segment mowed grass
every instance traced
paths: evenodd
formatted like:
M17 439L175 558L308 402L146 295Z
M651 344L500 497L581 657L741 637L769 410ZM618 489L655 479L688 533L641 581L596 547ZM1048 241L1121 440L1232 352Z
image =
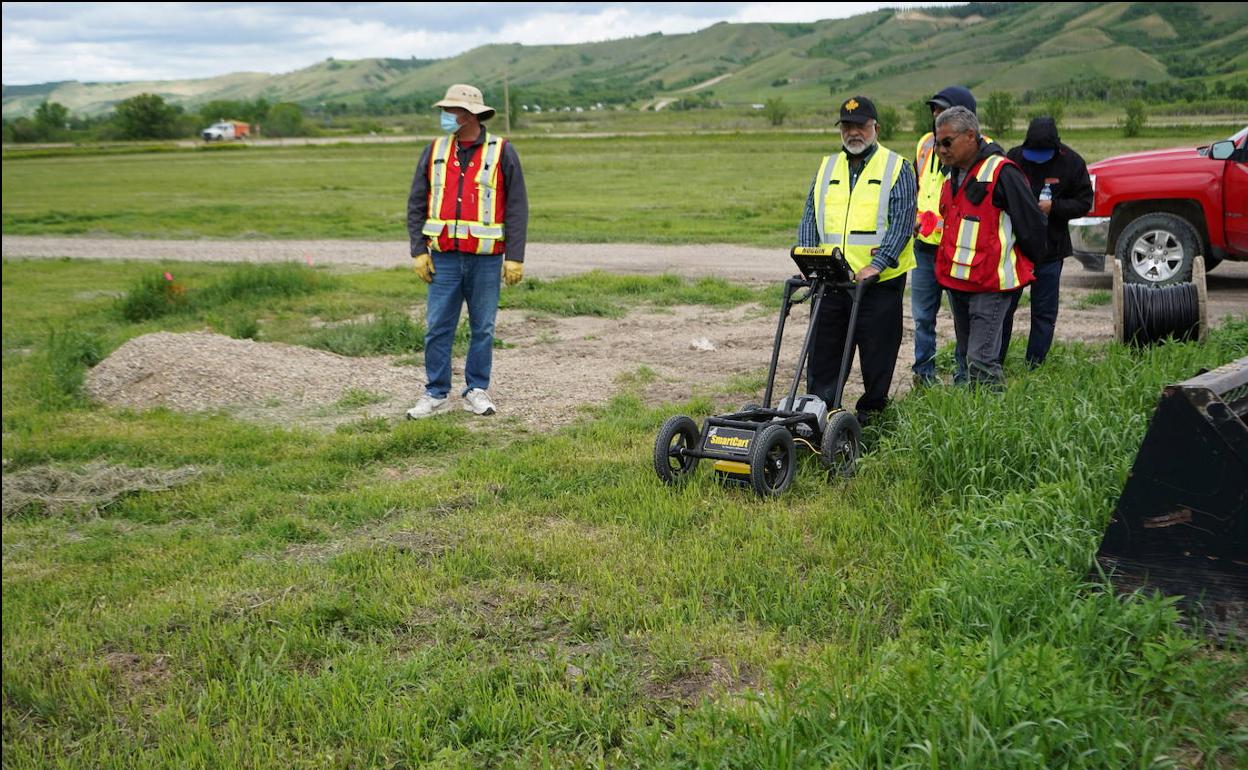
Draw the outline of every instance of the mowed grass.
M252 147L236 152L194 151L136 154L72 154L62 157L23 157L20 152L6 153L3 178L3 227L6 234L94 234L170 238L326 238L406 240L406 199L421 146L408 144L345 145L283 148ZM732 243L784 248L791 244L820 157L839 148L839 134L781 134L700 135L695 132L665 136L559 139L527 137L516 139L531 199L530 240L541 242ZM1071 131L1065 139L1090 161L1128 151L1208 143L1231 133L1220 126L1124 140L1108 130ZM906 156L912 155L916 136L905 133L887 144ZM1021 133L1000 139L1006 148L1021 141Z
M6 512L3 530L3 743L5 767L744 767L1087 768L1240 767L1248 760L1244 722L1248 667L1240 647L1217 649L1177 627L1173 603L1141 596L1119 599L1083 579L1162 386L1248 353L1248 325L1230 321L1203 343L1139 350L1059 344L1039 372L1014 371L1004 394L932 388L895 405L855 479L829 485L813 463L804 463L794 488L779 501L716 485L705 467L681 488L663 488L649 466L654 432L672 412L705 415L718 407L711 396L653 410L627 390L567 430L516 435L475 429L466 414L411 423L370 419L327 434L252 425L218 415L115 411L73 400L48 401L48 330L76 330L99 341L92 351L63 343L54 356L101 355L143 330L194 328L199 319L178 313L138 324L122 321L110 292L125 292L151 265L8 261L4 267L4 461L6 479L94 467L197 474L165 491L134 491L98 505L30 504ZM391 271L338 277L309 296L270 298L256 317L307 321L331 308L345 314L411 307L412 288ZM225 266L171 266L177 281L238 286Z

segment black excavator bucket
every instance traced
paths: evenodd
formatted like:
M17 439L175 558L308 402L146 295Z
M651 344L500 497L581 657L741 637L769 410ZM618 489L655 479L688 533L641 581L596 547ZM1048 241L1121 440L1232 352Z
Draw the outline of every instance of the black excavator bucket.
M1147 588L1182 597L1180 604L1198 624L1218 637L1248 638L1248 392L1248 357L1165 388L1097 554L1098 561L1119 592Z

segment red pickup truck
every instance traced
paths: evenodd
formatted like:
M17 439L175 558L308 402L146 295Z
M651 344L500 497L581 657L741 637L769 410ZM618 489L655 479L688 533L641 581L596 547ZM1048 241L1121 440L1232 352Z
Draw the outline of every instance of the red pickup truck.
M1088 165L1095 193L1093 209L1084 217L1070 222L1074 256L1089 270L1105 270L1106 255L1122 260L1124 281L1162 285L1190 280L1193 256L1202 254L1209 270L1223 260L1248 260L1248 126L1228 139L1204 147L1149 151L1110 158Z

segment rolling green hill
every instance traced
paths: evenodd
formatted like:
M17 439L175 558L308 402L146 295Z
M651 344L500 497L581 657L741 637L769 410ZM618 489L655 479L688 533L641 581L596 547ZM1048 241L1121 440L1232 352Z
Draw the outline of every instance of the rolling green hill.
M727 105L756 104L778 95L795 104L829 100L829 93L864 93L894 105L920 99L951 83L962 83L980 91L1007 90L1022 98L1029 92L1059 96L1072 84L1188 83L1215 97L1248 80L1248 3L1134 3L977 3L951 8L887 9L846 19L803 24L717 24L692 34L631 37L579 45L487 45L446 60L393 59L331 60L284 75L241 73L199 80L94 84L71 82L3 88L3 113L6 118L31 114L42 100L58 101L79 114L104 114L119 100L148 91L191 108L213 99L264 99L297 102L311 109L331 102L401 111L423 109L451 82L479 83L494 102L500 102L503 73L523 100L553 106L604 103L642 107L700 91Z

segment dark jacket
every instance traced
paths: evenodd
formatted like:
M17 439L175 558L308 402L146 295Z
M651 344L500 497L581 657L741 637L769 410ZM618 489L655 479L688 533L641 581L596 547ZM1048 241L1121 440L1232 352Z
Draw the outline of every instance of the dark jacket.
M1036 197L1029 190L1027 177L1016 167L1007 165L1001 170L993 194L992 205L1003 210L1010 216L1017 245L1024 255L1034 263L1046 261L1046 224L1044 216L1037 206ZM976 163L992 155L1005 155L1004 151L998 144L986 142L981 138ZM965 184L967 175L955 168L947 183L955 186L954 191Z
M1032 196L1037 199L1046 181L1051 186L1052 204L1047 223L1047 257L1042 261L1046 262L1062 260L1073 252L1068 226L1069 221L1083 216L1092 209L1093 191L1086 163L1079 154L1058 140L1056 127L1051 120L1036 120L1029 130L1026 145L1031 148L1040 147L1057 148L1054 156L1045 163L1034 163L1023 157L1023 144L1009 150L1007 157L1018 164L1028 179Z

